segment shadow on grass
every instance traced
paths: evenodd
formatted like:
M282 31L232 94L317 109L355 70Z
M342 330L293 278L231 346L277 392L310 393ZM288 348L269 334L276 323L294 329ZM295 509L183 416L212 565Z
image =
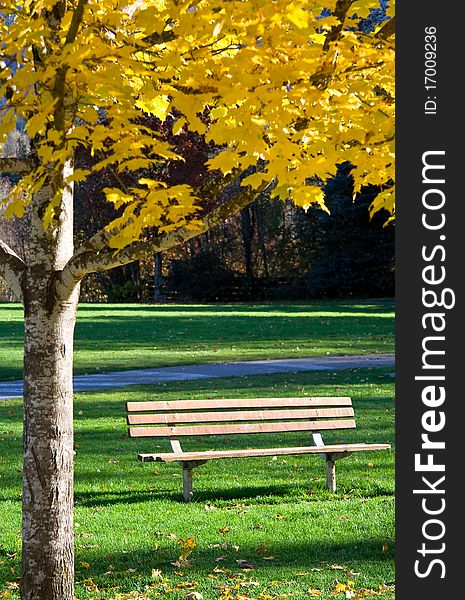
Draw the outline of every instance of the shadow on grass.
M166 545L157 548L155 535L152 544L140 549L104 552L94 549L76 547L76 584L90 581L103 589L118 586L121 592L138 590L144 592L144 586L156 583L152 576L152 569L160 568L164 576L174 583L195 579L201 583L217 586L224 582L233 587L238 581L250 579L262 581L262 585L271 584L276 593L278 584L308 587L308 580L329 581L333 588L335 580L350 577L349 570L363 570L365 575L392 582L392 563L394 556L393 541L385 536L365 537L361 534L359 539L347 541L326 541L316 540L301 542L283 540L272 545L274 560L265 560L257 552L257 543L242 543L239 550L217 548L219 544L196 547L190 558L190 565L181 572L174 562L179 558L179 547L175 539L167 541ZM13 579L10 571L4 566L0 570L0 582ZM241 569L238 563L242 559L252 564L253 570ZM4 565L19 565L19 553L12 562L8 561ZM389 541L389 549L383 554L382 547ZM337 565L340 570L334 570L334 563L341 563L345 566ZM9 550L0 554L9 559ZM220 553L223 558L220 564L217 559ZM288 581L275 581L281 578Z
M336 494L332 494L326 490L323 480L316 482L312 482L312 495L308 495L306 488L299 482L280 484L273 483L258 485L245 485L239 482L235 487L214 487L202 488L200 484L194 492L194 499L190 505L183 503L181 481L178 489L162 487L157 489L149 485L143 489L135 489L124 491L119 490L115 491L108 490L102 491L93 490L75 492L75 505L79 507L100 507L158 501L167 502L174 502L178 508L207 504L221 504L231 502L249 502L253 506L261 505L277 504L286 501L297 501L312 504L323 501L336 501L345 499L350 496L357 497L362 492L363 498L392 497L393 491L377 484L359 491L344 485L340 485Z
M75 505L88 507L138 503L157 500L174 502L180 507L187 506L182 499L181 487L176 491L164 489L156 490L148 487L144 489L110 492L112 491L98 492L91 491L75 493ZM196 490L193 504L213 503L223 501L236 501L263 499L263 503L269 504L272 497L276 497L276 502L282 501L282 499L292 497L298 485L264 485L244 486L239 484L236 488L220 488L213 490Z
M257 545L241 544L239 552L211 547L197 547L191 555L192 564L184 575L190 578L206 577L218 567L217 556L222 554L221 570L231 573L241 573L251 578L275 576L281 569L290 569L293 573L303 570L317 567L334 578L344 576L345 567L341 567L339 571L334 571L332 565L337 562L341 562L353 569L357 567L363 562L369 561L377 570L382 565L391 565L394 554L392 544L383 555L382 548L387 538L379 536L366 538L362 534L359 539L345 542L315 541L298 543L294 541L273 543L274 560L263 560L257 553ZM87 550L79 553L91 567L84 570L77 565L77 577L91 578L98 584L120 583L134 585L134 579L151 579L151 570L155 567L161 568L165 576L174 577L180 569L171 563L179 557L179 547L174 539L170 546L157 549L149 548L109 553L105 557L104 565L100 554ZM238 565L238 560L247 560L255 566L254 570L242 570ZM112 565L112 573L108 573L108 564Z

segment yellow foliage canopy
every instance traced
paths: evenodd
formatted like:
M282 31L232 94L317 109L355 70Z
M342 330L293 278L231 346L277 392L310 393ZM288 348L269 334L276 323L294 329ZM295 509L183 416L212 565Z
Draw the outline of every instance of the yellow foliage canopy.
M3 58L0 64L0 96L7 100L0 108L0 144L20 119L24 119L38 166L19 183L11 210L21 215L26 201L69 162L80 145L99 158L96 170L111 164L120 171L144 169L156 161L181 159L160 135L144 126L140 116L145 113L165 119L181 115L173 124L175 136L184 130L198 131L222 150L210 160L209 167L226 173L255 166L259 172L245 179L243 184L257 187L266 182L276 195L305 207L314 203L325 206L319 183L334 173L337 164L349 159L354 166L355 190L371 182L384 188L374 209L386 207L393 213L394 147L394 51L392 39L357 31L357 23L379 4L372 0L274 0L12 0L3 4L0 28ZM168 188L158 182L144 179L131 191L107 190L107 199L121 209L121 217L107 228L114 233L110 245L120 249L138 238L145 227L154 226L165 233L182 226L195 226L195 214L201 202L187 185ZM44 219L51 228L58 202L55 196ZM90 174L82 169L70 174L62 186ZM60 184L54 192L59 198Z

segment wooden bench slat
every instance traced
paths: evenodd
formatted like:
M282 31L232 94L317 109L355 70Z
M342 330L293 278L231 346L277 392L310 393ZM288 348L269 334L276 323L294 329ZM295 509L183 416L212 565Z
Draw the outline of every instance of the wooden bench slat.
M139 454L139 459L144 462L174 462L185 461L206 460L228 458L256 457L265 456L292 455L318 453L328 453L383 450L391 448L389 444L373 444L356 443L352 444L343 444L325 445L321 447L312 446L304 447L253 449L245 449L225 451L188 452L174 453L146 454Z
M261 398L239 399L206 399L188 400L158 401L126 402L126 408L128 412L167 411L174 411L216 409L242 408L246 409L255 408L262 408L266 409L276 407L283 407L287 408L298 407L348 406L352 406L352 401L350 397L322 397L302 398Z
M164 413L152 414L134 414L128 415L128 425L157 424L164 424L169 425L187 423L225 422L244 421L257 421L288 420L339 417L350 417L354 416L354 411L352 407L345 408L325 408L294 410L258 410L252 411L216 412Z
M239 424L213 425L176 426L170 427L129 427L129 433L130 437L170 437L191 436L214 435L266 433L296 431L312 431L355 428L355 420L351 419L339 420L304 421L294 422L242 423Z

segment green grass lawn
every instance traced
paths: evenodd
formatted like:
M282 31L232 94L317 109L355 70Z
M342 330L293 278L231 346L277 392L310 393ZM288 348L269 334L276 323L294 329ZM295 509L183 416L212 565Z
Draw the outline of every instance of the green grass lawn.
M177 464L139 463L137 452L167 449L164 441L128 439L126 432L124 402L130 400L219 397L291 396L296 395L349 395L353 397L358 429L328 434L328 441L393 442L394 417L392 372L387 369L362 369L337 372L313 372L172 383L75 395L76 488L76 596L80 599L139 599L196 600L189 592L202 593L204 600L263 600L279 598L335 600L349 598L394 598L394 453L390 451L357 453L337 463L338 491L334 496L325 490L324 462L316 456L291 456L212 461L194 471L195 500L189 505L181 503L181 470ZM21 400L0 401L0 597L18 598L17 585L20 558ZM257 444L298 445L308 443L308 434L293 433L257 438ZM230 447L246 440L238 436L228 439L190 441L185 448ZM186 565L179 562L181 543L193 536L195 545ZM311 313L310 308L288 307L289 321L305 322L301 315ZM183 310L193 315L222 309L168 309L175 314L166 323L176 322ZM93 309L84 307L82 326L90 327L95 321L84 316ZM120 308L125 326L130 332L128 309ZM136 313L155 314L159 309L138 308ZM387 314L387 307L377 307L381 314Z
M391 352L394 348L394 307L392 301L325 301L308 304L286 303L277 304L195 305L171 306L85 304L80 306L76 331L75 371L80 374L149 367L241 360ZM20 305L0 304L0 380L22 378L22 346L23 336L22 311Z

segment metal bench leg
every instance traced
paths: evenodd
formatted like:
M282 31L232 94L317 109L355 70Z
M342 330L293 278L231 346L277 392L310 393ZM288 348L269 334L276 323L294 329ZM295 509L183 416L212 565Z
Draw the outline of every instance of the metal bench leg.
M193 491L192 472L195 467L205 464L208 460L199 460L197 461L178 461L182 468L183 478L183 498L185 502L191 501L193 497Z
M329 458L330 454L326 459L326 483L328 490L332 492L336 492L336 472L335 461Z
M189 502L192 499L193 495L192 472L192 468L186 467L183 465L182 471L183 473L183 498L185 502Z
M319 455L326 461L326 485L329 491L336 493L336 471L335 462L344 458L348 457L353 452L347 451L337 453L323 453Z

